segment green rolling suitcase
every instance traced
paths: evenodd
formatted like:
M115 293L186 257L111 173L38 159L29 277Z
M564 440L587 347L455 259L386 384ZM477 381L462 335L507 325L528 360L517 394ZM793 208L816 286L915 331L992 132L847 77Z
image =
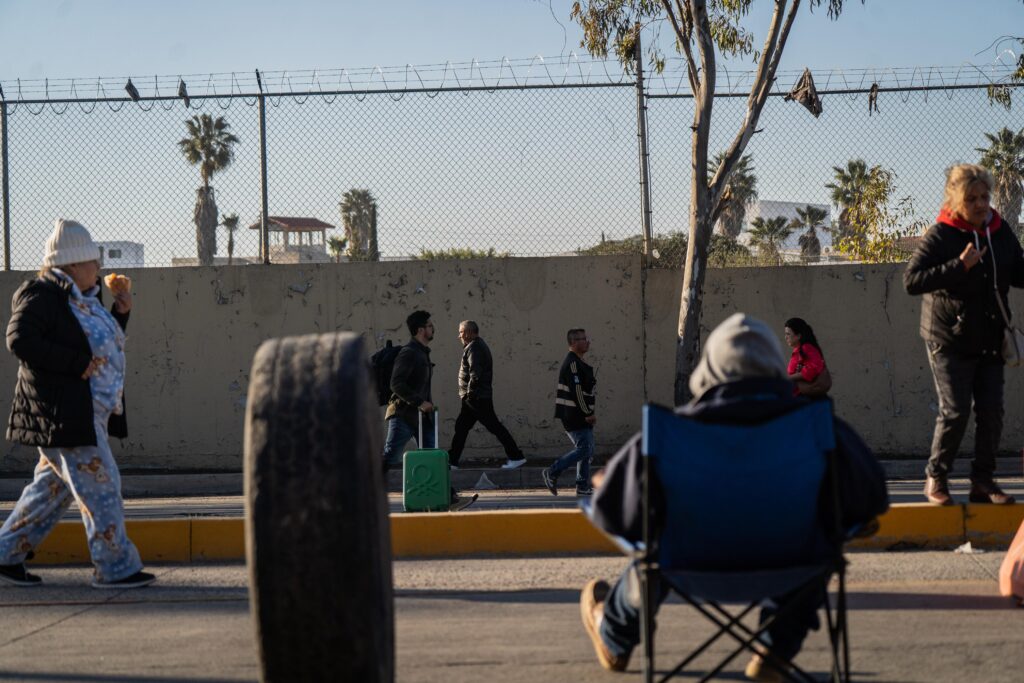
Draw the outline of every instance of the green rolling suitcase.
M406 512L436 512L449 510L451 497L451 480L448 452L440 448L426 449L420 448L405 452L403 456L403 507ZM435 411L433 415L434 425L434 444L438 444L439 426L439 412ZM419 411L419 433L418 445L423 444L423 413Z

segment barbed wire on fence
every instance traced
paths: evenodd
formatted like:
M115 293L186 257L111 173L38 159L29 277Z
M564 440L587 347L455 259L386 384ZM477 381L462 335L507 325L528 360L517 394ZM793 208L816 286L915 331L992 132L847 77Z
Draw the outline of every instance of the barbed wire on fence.
M192 116L222 117L240 141L233 147L233 162L211 180L219 211L217 264L259 261L262 194L267 191L273 262L411 258L485 254L524 256L635 252L641 230L635 79L615 61L565 55L414 66L274 72L248 73L131 77L138 101L126 97L127 77L3 81L5 221L11 243L7 256L12 268L33 269L53 218L69 214L86 222L117 253L139 253L127 266L197 264L195 198L201 177L178 150ZM983 66L815 71L826 113L814 120L800 106L772 97L747 152L757 184L737 250L717 263L820 262L798 252L796 231L764 253L748 239L751 218L795 217L796 208L812 206L828 212L821 241L827 257L838 258L827 234L839 210L826 187L849 161L861 159L894 172L899 196L915 206L914 225L938 206L943 170L954 161L975 161L988 133L1020 129L1019 114L990 104L987 87L1008 83L1013 67L999 62ZM677 265L688 227L692 101L681 63L670 60L664 72L647 76L653 222L662 265ZM744 113L751 72L723 69L711 150L723 149ZM773 95L787 93L800 73L780 72ZM872 89L880 94L873 114L864 95ZM239 217L231 229L222 224L228 214ZM265 127L258 113L260 102L267 104Z
M565 56L458 62L439 64L280 71L262 71L266 95L298 97L360 94L459 91L589 86L634 86L634 76L616 60L589 58L572 52ZM254 98L260 94L255 71L249 72L84 78L0 80L0 86L9 106L26 105L106 102L111 105L131 100L123 91L130 78L140 95L136 105L146 109L150 101L178 102L180 83L186 83L190 99ZM900 67L857 69L824 69L814 71L819 92L865 90L874 84L884 89L907 90L930 88L976 87L1005 84L1017 67L1001 56L987 65L966 63L956 66ZM663 71L647 74L648 94L691 97L684 63L679 58L669 58ZM729 69L727 65L719 65L719 96L747 95L757 72L749 69ZM779 70L773 94L784 95L802 74L802 70Z

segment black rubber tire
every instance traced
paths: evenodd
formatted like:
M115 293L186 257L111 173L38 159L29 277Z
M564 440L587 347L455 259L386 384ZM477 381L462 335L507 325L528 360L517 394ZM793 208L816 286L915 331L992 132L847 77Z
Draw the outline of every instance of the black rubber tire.
M381 465L381 431L362 337L348 332L276 339L263 343L254 357L247 402L244 450L247 554L251 605L263 682L331 680L388 683L394 680L394 612L389 519Z

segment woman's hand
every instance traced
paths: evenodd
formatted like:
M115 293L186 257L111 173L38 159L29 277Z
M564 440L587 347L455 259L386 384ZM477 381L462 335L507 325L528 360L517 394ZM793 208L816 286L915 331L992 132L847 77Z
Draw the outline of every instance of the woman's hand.
M97 372L107 362L106 358L100 357L93 357L88 366L80 378L84 380L88 379Z
M114 294L114 300L115 308L118 313L125 314L130 313L133 303L131 291L125 291Z
M975 248L974 244L970 243L969 242L959 257L959 258L963 263L967 271L979 263L982 257L986 252L989 247L985 246L980 251Z

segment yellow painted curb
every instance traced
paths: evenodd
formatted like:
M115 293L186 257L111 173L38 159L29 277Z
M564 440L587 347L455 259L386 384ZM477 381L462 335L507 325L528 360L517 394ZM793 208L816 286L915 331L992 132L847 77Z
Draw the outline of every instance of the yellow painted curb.
M966 509L966 537L974 547L1008 547L1014 536L1024 520L1024 505L989 505L967 504Z
M483 511L475 513L411 513L391 515L392 543L392 555L397 558L478 554L513 555L541 555L555 553L603 553L616 552L615 546L576 509L544 510Z
M208 560L227 560L244 559L244 520L240 518L176 518L172 519L150 519L128 520L126 526L128 536L136 546L144 562L184 562ZM35 552L34 564L75 564L90 563L90 558L83 526L80 521L61 521Z
M563 553L594 554L619 553L611 541L588 522L580 511L572 509L551 509L446 513L398 513L390 515L393 557L397 558L446 557L474 555L539 556ZM962 505L939 507L923 504L896 504L881 518L879 531L873 538L856 540L850 547L864 549L949 548L970 540L975 547L1006 548L1024 518L1024 506ZM180 562L245 559L244 522L242 518L185 518L160 520L127 520L127 531L145 562ZM81 521L61 522L36 551L35 564L88 564L89 556Z
M949 547L964 543L964 507L959 505L942 507L923 503L893 505L879 520L880 526L877 534L869 538L855 540L847 546L857 549L873 549Z
M245 542L244 519L238 518L206 518L191 520L191 557L193 561L232 560L245 559Z

